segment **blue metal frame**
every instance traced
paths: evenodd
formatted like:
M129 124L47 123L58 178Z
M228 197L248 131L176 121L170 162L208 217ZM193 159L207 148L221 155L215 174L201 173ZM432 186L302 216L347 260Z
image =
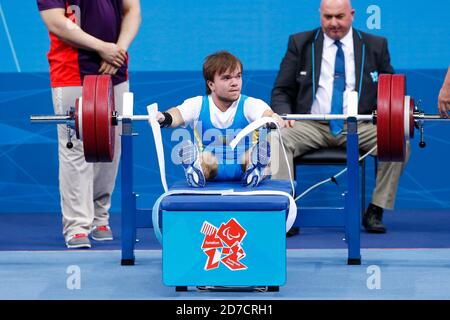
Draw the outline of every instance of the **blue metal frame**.
M360 243L360 226L361 218L360 213L359 190L359 142L357 130L357 121L355 117L351 117L347 119L347 146L348 192L346 196L346 208L345 212L346 216L345 223L346 239L348 246L348 264L361 264Z
M345 230L345 238L348 248L348 264L355 265L361 264L360 245L360 227L361 211L359 197L359 142L357 128L357 121L355 117L350 117L347 121L347 169L348 189L345 195L344 207L298 207L296 226L303 227L343 227Z
M136 228L152 228L152 222L151 218L152 214L152 209L137 209L137 199L138 195L133 190L133 137L138 134L133 133L132 121L124 117L122 121L121 140L121 205L122 209L121 220L121 246L122 250L121 261L121 265L134 265L135 261L135 257L134 253L136 240Z
M360 245L360 219L359 186L359 146L357 128L357 121L355 117L350 117L347 121L347 144L348 190L345 196L345 208L298 208L299 226L304 227L345 227L345 237L348 247L348 264L361 264ZM131 120L124 118L122 122L121 147L121 180L122 186L121 190L122 204L122 254L121 265L134 265L135 259L134 252L136 240L136 228L151 228L151 210L147 209L137 209L137 194L133 192L133 141L132 122Z
M130 119L124 118L122 122L121 149L122 147L121 158L121 199L122 213L121 217L122 221L121 237L122 245L122 254L121 265L134 265L135 258L134 253L134 247L136 240L136 196L133 192L133 140L132 123Z

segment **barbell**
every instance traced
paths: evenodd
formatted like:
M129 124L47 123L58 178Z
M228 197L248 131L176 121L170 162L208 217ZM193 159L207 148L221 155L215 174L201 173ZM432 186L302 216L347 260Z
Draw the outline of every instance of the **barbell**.
M47 123L66 124L68 133L68 147L72 147L71 138L72 128L75 132L76 138L83 141L84 153L86 162L112 162L114 155L115 127L125 118L131 121L149 121L149 115L118 115L115 109L112 79L109 75L90 75L84 77L82 96L76 99L74 105L65 115L32 115L29 120L33 123L42 122ZM353 115L335 114L290 114L280 116L286 120L346 120L350 115L361 121L371 121L377 125L377 137L378 161L385 161L404 162L406 154L406 142L414 136L414 128L420 129L421 137L420 146L424 148L423 133L423 121L428 120L448 120L436 115L425 114L414 105L414 99L406 94L406 79L404 74L380 74L378 80L378 96L377 109L371 114L357 114Z

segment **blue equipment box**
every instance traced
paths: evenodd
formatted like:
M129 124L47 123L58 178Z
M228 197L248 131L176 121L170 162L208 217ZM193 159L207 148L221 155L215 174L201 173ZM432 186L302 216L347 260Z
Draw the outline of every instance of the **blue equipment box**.
M168 286L280 286L286 283L286 213L289 207L288 198L279 195L229 196L207 195L170 195L161 202L163 246L162 259L163 283ZM267 183L253 190L271 190L289 191L287 184ZM229 189L229 183L210 183L209 189ZM232 184L234 191L250 191L246 188L239 190L238 184ZM180 185L178 189L186 189ZM177 189L177 185L171 189Z

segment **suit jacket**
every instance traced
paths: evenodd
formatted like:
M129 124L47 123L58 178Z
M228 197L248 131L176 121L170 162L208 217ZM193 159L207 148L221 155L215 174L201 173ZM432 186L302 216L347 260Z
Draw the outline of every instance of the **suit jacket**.
M305 114L310 113L313 102L318 86L321 68L324 35L320 28L310 31L298 33L290 36L287 51L281 63L279 72L272 91L271 106L274 111L279 114ZM390 63L390 56L388 50L387 39L359 31L353 28L353 34L355 65L355 90L359 92L358 114L369 114L377 107L377 97L378 75L384 73L394 74L394 70Z

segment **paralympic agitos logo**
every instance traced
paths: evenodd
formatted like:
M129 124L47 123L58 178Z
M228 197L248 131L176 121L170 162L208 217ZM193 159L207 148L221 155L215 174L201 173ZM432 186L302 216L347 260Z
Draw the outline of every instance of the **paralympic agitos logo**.
M207 260L204 269L207 271L217 269L221 262L232 271L246 270L247 266L239 261L246 256L246 254L241 245L242 241L248 232L232 217L227 223L222 223L219 228L218 228L205 220L201 229L201 233L205 235L201 248L207 256Z

